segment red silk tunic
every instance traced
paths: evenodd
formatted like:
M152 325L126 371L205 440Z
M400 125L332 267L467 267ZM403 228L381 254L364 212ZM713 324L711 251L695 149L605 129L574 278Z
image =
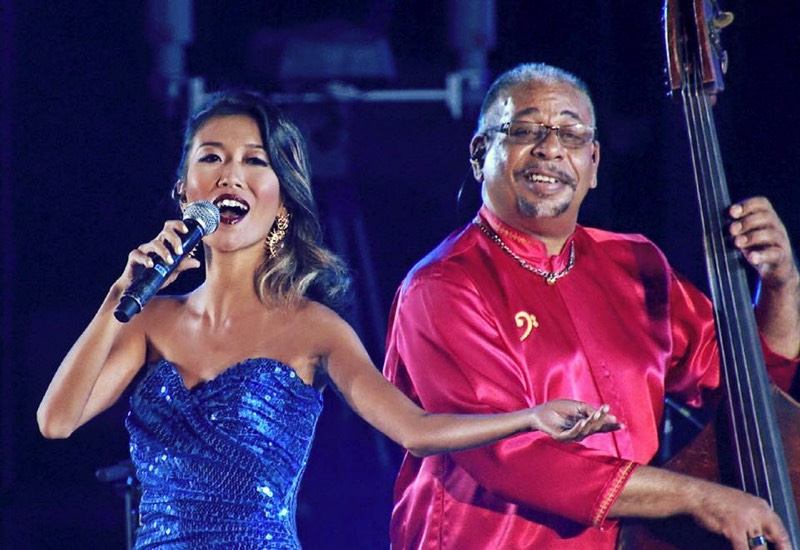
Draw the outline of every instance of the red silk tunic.
M691 405L701 404L704 391L719 386L719 367L710 301L696 288L673 272L659 249L642 236L617 234L578 226L560 255L549 257L543 244L507 226L484 207L479 215L521 259L545 271L556 272L568 265L570 246L575 245L574 267L553 285L526 269L473 224L449 237L413 269L397 293L392 312L384 374L396 385L429 412L491 413L516 410L559 398L573 398L597 405L605 402L628 428L611 434L596 434L579 443L559 443L540 433L521 434L482 448L425 458L405 457L395 487L391 534L394 549L547 549L614 548L618 525L605 517L637 465L649 463L656 453L665 392L678 395ZM788 387L796 364L765 351L773 378Z

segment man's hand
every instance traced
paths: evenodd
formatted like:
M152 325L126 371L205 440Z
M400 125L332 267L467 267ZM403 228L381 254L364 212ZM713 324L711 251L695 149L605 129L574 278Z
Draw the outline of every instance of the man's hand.
M729 211L732 221L729 228L735 246L741 251L748 262L759 272L763 284L770 286L780 286L797 281L798 273L794 261L791 246L786 229L769 200L763 197L754 197L733 205Z
M765 500L739 490L708 481L649 466L639 466L634 472L617 500L609 512L609 518L635 517L640 518L661 518L685 514L690 515L700 526L729 540L734 550L749 550L749 540L763 535L775 550L792 550L790 540L781 520Z
M771 203L764 197L755 197L733 205L729 211L732 221L729 230L735 246L742 252L748 263L758 271L761 281L761 288L756 310L756 316L760 330L772 350L780 355L789 358L797 357L800 352L800 279L785 226L778 217Z

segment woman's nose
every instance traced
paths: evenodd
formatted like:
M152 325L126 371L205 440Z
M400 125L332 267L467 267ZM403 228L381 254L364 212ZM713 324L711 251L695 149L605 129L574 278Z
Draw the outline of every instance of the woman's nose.
M243 177L239 170L237 170L235 166L226 166L216 184L221 187L243 187Z

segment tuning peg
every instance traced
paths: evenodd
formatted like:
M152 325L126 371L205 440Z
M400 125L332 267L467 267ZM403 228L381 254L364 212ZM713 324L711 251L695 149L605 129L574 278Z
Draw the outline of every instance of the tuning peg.
M734 21L734 16L732 12L720 11L712 18L711 23L716 29L722 29L730 25Z
M726 51L722 51L719 57L720 68L723 74L727 74L729 61L729 58Z

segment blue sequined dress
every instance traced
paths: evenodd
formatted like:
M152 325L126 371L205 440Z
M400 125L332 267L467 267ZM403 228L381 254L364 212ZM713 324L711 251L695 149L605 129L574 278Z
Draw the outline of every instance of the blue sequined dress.
M130 450L142 491L140 506L141 526L137 534L136 548L300 549L295 522L297 491L309 454L316 424L322 409L322 394L297 377L293 369L275 360L258 358L246 360L229 368L213 379L188 390L171 362L163 361L150 365L131 398L131 409L126 422L130 435Z

